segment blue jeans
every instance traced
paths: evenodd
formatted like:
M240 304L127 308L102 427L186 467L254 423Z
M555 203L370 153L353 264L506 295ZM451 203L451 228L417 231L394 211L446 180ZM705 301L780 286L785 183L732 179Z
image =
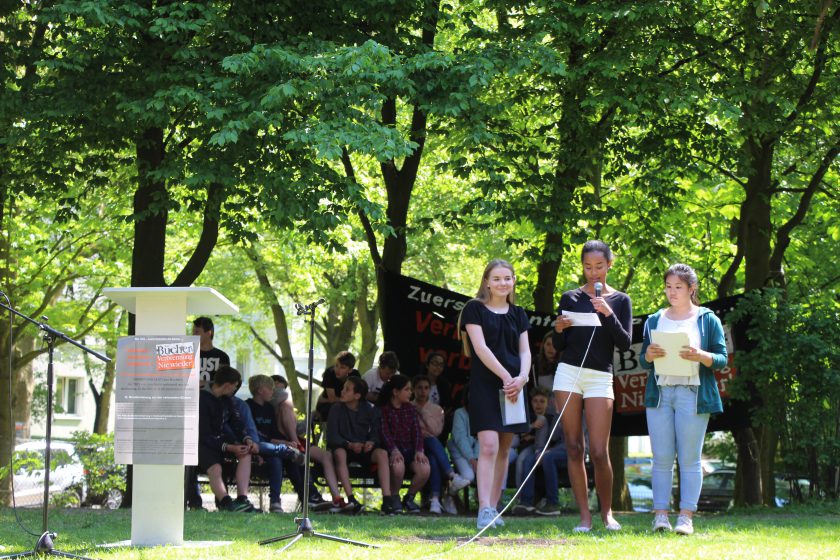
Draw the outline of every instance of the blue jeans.
M652 478L653 508L657 510L669 510L672 489L674 458L678 458L680 470L680 502L679 506L681 510L696 511L702 483L701 457L704 438L710 414L696 414L698 386L661 386L660 391L660 406L656 408L646 408L646 415L653 456Z
M424 437L424 448L430 464L429 488L433 496L440 496L444 478L444 475L447 479L453 470L448 456L441 442L435 437Z
M277 455L260 455L265 462L257 468L256 463L252 463L252 469L259 471L269 479L269 497L270 503L280 502L280 494L284 473L282 460Z
M542 457L541 464L544 474L546 504L558 505L558 469L568 461L565 446L559 445L548 449ZM536 476L532 475L524 484L520 496L520 502L524 505L534 505ZM534 466L540 454L538 450L526 458L523 465L523 477L527 475Z
M534 445L530 445L520 450L516 459L515 474L515 481L518 486L522 485L525 476L531 468L529 467L526 471L525 466L525 461L534 455Z

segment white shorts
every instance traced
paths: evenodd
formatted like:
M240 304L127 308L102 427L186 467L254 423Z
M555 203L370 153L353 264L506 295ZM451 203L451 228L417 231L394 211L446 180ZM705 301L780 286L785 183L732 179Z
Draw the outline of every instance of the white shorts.
M614 399L613 382L613 373L605 372L588 368L583 368L560 362L554 376L553 391L561 391L581 394L584 399L594 397Z

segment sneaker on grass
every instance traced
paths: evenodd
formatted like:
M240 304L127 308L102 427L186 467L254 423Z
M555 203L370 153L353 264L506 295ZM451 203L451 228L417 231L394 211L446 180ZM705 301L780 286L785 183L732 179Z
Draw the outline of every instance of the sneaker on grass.
M679 515L674 529L675 533L682 535L692 535L694 531L693 526L693 521L691 516L685 515Z
M661 513L656 513L653 523L653 532L668 532L672 530L672 526L671 525L667 514Z
M537 508L529 504L519 503L512 508L511 509L511 514L517 516L526 516L534 514Z
M536 509L536 514L544 516L556 516L561 514L561 510L559 505L555 504L545 503Z
M494 518L496 517L496 513L494 509L490 507L483 507L479 512L477 517L477 521L476 525L477 529L483 529L486 527L493 528L495 527Z
M252 505L247 496L237 496L237 498L233 501L235 510L234 508L232 511L249 513L257 512L261 513L262 511Z
M451 515L458 515L458 510L454 498L450 495L446 495L441 498L441 506L444 513Z

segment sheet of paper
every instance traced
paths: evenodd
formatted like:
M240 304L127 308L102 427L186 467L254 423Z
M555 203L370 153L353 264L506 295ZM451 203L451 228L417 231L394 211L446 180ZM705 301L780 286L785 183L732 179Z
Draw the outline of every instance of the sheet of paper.
M579 326L588 326L597 327L602 326L597 314L598 313L584 313L562 310L562 314L572 320L572 326L578 327Z
M652 342L657 344L663 348L666 353L665 357L656 359L653 363L657 375L682 376L691 376L693 373L692 362L684 359L679 356L683 346L689 346L689 338L687 333L683 332L666 332L654 330L651 333Z
M517 400L514 402L507 398L503 390L499 390L503 421L505 426L523 423L527 422L527 416L525 404L524 388L520 390Z

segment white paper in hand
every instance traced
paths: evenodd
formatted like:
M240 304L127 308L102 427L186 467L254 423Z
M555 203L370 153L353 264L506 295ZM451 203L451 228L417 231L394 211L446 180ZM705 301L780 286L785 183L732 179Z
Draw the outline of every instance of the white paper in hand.
M519 393L516 402L512 401L505 396L504 390L499 390L500 398L500 402L502 414L502 422L505 426L523 423L527 422L527 416L525 404L524 387Z
M690 377L693 373L692 362L684 359L679 356L682 347L690 345L688 334L684 332L668 332L653 330L651 333L652 342L657 344L665 350L666 354L664 357L656 359L653 363L657 375L681 376Z
M573 312L565 310L562 310L562 315L568 318L572 321L572 326L576 327L583 326L600 327L601 323L596 312L588 313Z

